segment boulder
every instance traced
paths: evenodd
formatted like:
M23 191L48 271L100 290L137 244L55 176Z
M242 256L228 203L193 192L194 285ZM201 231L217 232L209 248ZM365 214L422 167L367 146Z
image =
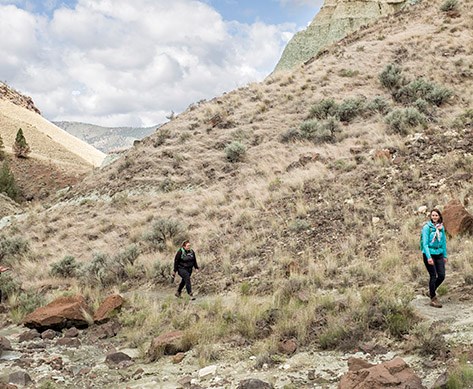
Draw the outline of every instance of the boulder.
M173 331L161 335L153 339L151 343L150 347L148 351L148 356L152 362L154 361L163 355L174 355L180 352L186 352L190 350L190 346L184 343L184 333L181 331Z
M31 341L33 340L41 337L40 333L35 329L31 329L33 330L26 331L20 334L19 338L19 342L21 343L27 341Z
M240 381L240 382L237 388L238 389L273 389L272 385L266 382L262 381L258 379L247 379Z
M123 362L127 361L131 361L132 359L130 356L122 352L113 352L108 354L107 355L105 361L106 364L110 366L111 365L118 365Z
M297 340L293 338L289 339L286 339L280 342L278 347L280 352L287 355L291 355L295 353L298 347Z
M453 200L446 205L442 213L444 226L449 235L454 236L464 234L468 234L473 235L473 217L465 208L459 200Z
M425 389L421 380L406 363L405 361L398 357L393 360L376 365L369 366L366 362L362 363L359 360L355 362L349 363L349 370L342 378L338 387L340 389L372 389L385 388L408 389Z
M0 356L1 354L1 350L12 350L12 347L10 342L6 337L2 336L0 336Z
M113 294L115 295L108 296L102 303L99 307L94 316L94 322L98 324L104 323L110 319L122 306L124 302L123 297L117 294Z
M8 382L12 384L23 386L27 386L29 385L33 382L30 376L26 372L22 371L19 371L9 374L8 378Z
M62 297L57 299L43 307L37 309L25 317L23 323L26 327L38 329L40 332L48 329L60 330L67 327L75 326L81 328L88 327L87 315L90 315L90 310L85 301L84 297L78 295L76 296L72 296Z

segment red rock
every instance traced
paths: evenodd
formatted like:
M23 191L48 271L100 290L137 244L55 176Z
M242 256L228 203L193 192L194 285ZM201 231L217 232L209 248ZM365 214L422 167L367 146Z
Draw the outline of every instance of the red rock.
M369 368L375 366L375 365L369 363L361 359L352 357L348 359L348 367L349 371L357 371L361 369L364 369Z
M342 377L338 387L340 389L378 389L385 388L408 389L425 389L420 379L401 358L396 358L392 360L381 364L355 370L351 370Z
M449 235L454 236L467 233L469 234L473 234L473 217L465 208L459 200L453 200L446 205L442 213L444 226Z
M174 331L167 333L163 334L153 339L151 343L150 347L148 351L148 356L152 362L154 361L163 355L174 355L180 352L187 352L190 348L190 346L183 343L184 333L181 331Z
M295 353L298 347L297 341L295 339L291 338L292 339L287 339L279 343L279 351L287 355L291 355Z
M179 364L185 358L186 354L182 352L180 352L176 354L172 357L172 363L175 364Z
M116 312L123 306L124 300L122 296L116 294L108 296L102 303L96 312L94 316L94 322L100 324L105 322L109 320L114 314Z
M90 314L90 310L85 301L84 297L77 295L79 296L74 296L62 297L57 299L43 307L37 309L25 317L23 324L29 328L35 328L41 331L51 328L52 329L60 329L73 326L82 327L88 326L85 314Z

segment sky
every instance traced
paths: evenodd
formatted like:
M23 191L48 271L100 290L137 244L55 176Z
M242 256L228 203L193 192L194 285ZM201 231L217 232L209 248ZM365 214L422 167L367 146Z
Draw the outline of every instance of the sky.
M254 81L261 81L274 69L286 44L295 33L307 26L321 7L323 0L62 0L0 0L0 81L31 97L44 116L51 121L77 121L106 126L151 126L165 122L170 114L182 112L191 104L203 99L210 99Z

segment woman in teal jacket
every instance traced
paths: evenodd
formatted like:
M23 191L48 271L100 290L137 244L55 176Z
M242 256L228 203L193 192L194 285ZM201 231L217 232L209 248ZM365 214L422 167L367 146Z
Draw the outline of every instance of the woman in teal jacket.
M429 292L431 300L430 305L441 309L442 305L438 300L436 296L436 291L437 289L445 279L445 265L447 261L446 236L441 213L438 209L433 209L430 213L430 221L423 226L421 237L421 251L422 249L424 263L430 275L429 286Z

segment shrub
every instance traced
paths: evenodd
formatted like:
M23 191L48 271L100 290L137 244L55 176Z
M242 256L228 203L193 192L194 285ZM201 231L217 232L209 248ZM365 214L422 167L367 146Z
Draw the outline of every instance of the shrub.
M12 199L16 201L19 195L19 190L16 184L14 176L6 159L2 164L2 168L0 170L0 192L5 194Z
M441 11L443 12L447 12L456 10L458 5L458 0L447 0L443 2L440 8Z
M109 257L105 254L97 252L93 254L92 261L87 264L83 269L81 273L82 280L88 283L98 283L104 286L109 284L112 282L110 273L108 268L109 262Z
M160 218L154 222L152 226L151 231L145 234L144 239L151 244L152 248L162 251L169 246L175 246L179 245L184 241L186 237L186 233L185 229L182 224L178 221L173 219L168 219Z
M156 260L153 265L152 276L155 281L163 284L171 282L173 273L173 264L168 262L164 262L159 260Z
M388 64L379 75L379 79L382 85L386 88L390 90L394 90L400 88L405 82L403 75L402 77L402 72L401 68L394 64Z
M302 137L315 143L324 143L322 142L332 143L336 141L336 136L340 131L340 127L338 122L335 118L331 117L323 122L316 120L309 120L302 123L300 127L300 132Z
M338 104L332 99L323 99L318 102L311 107L308 118L310 119L314 118L319 119L326 119L330 117L334 117L337 116L338 110Z
M297 141L302 139L303 138L301 132L297 129L292 128L290 129L280 135L280 141L283 143L287 143Z
M444 87L438 86L421 78L414 79L415 80L393 92L393 98L397 101L406 104L412 103L419 99L423 99L428 102L437 106L440 106L448 100L453 95L452 91Z
M128 264L130 265L134 265L135 260L137 259L139 255L139 251L137 246L136 245L132 245L128 247L125 250L118 253L113 257L113 261L119 264L124 267Z
M446 387L448 389L458 389L469 388L473 387L473 367L466 364L467 363L462 363L455 368L449 373L447 382Z
M408 134L411 128L413 128L419 125L426 125L426 117L415 108L409 107L402 109L397 109L391 112L385 116L385 121L388 126L388 132L398 134L403 136Z
M0 260L5 261L7 264L13 256L14 257L27 253L29 250L29 245L28 241L20 237L16 237L10 238L4 236L0 236Z
M366 110L370 112L377 112L383 114L385 114L389 112L389 103L383 98L379 96L378 96L374 98L370 102L366 104Z
M362 114L365 110L365 102L363 98L348 98L343 101L339 106L337 112L337 117L343 122L349 122L357 116Z
M473 128L473 109L469 109L464 112L464 113L460 115L454 120L453 125L454 127L459 129L464 128Z
M245 156L246 152L246 148L241 142L237 141L233 141L225 147L224 151L226 155L227 160L231 162L238 162L243 160Z
M57 276L67 278L75 277L80 269L81 264L77 262L73 256L68 255L61 260L57 262L52 264L51 267L50 274L53 276Z

